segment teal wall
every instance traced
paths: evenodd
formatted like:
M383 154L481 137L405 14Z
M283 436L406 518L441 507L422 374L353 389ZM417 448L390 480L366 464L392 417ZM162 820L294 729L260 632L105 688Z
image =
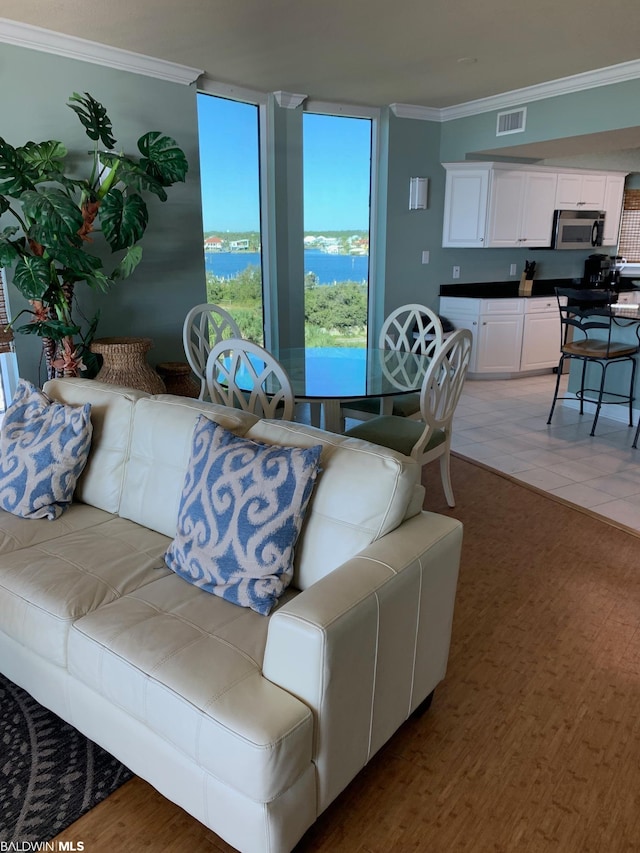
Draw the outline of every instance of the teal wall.
M438 123L399 119L391 113L388 124L388 169L386 179L386 255L384 267L384 295L385 314L405 303L418 302L437 308L437 293L433 262L422 264L422 252L427 249L433 254L433 247L441 242L442 224L443 186L434 178L431 164L439 158L440 129ZM409 210L409 189L411 176L429 178L427 210Z
M634 107L640 97L640 79L589 89L581 92L556 96L517 105L527 107L526 130L521 133L496 137L496 117L499 110L443 122L441 152L442 162L464 160L478 152L549 140L620 129L637 125Z
M0 79L2 86L2 136L15 147L31 140L59 139L72 151L85 152L92 146L75 114L66 104L72 92L88 92L106 107L120 148L137 155L136 141L146 131L159 130L174 138L184 151L190 166L186 182L168 188L168 201L162 204L153 196L146 198L149 210L149 225L142 242L144 259L130 278L117 284L108 295L94 294L81 284L76 288L83 311L90 317L98 307L102 314L97 336L143 336L152 338L155 344L149 355L149 363L184 359L181 334L182 320L191 306L205 300L205 284L198 151L198 136L195 85L191 87L0 43ZM20 375L38 383L44 378L44 369L39 367L41 344L37 337L17 335L16 348ZM9 286L10 307L14 316L26 304L16 289ZM6 214L1 221L2 227L11 224ZM105 258L105 267L110 268L111 258Z
M452 268L460 265L460 283L519 280L526 259L536 259L538 279L581 277L584 259L590 252L513 249L446 249L441 246L445 171L441 164L476 158L489 149L508 148L518 145L629 127L635 124L630 104L636 103L640 95L640 81L630 81L567 95L556 96L527 104L527 120L525 133L497 138L495 134L497 110L439 123L391 117L389 155L389 196L386 248L387 309L413 298L434 308L440 284L453 283ZM627 186L639 186L640 156L636 151L592 155L544 162L556 165L629 171ZM408 193L409 174L425 176L430 180L429 211L408 212L405 197ZM417 271L423 249L430 249L430 264ZM518 267L516 276L508 275L512 262Z

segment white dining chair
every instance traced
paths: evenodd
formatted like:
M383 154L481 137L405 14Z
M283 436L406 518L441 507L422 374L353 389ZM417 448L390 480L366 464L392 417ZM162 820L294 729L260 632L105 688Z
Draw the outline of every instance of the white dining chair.
M212 401L253 413L261 417L293 420L295 400L290 380L286 372L273 355L261 346L241 338L233 338L219 342L213 346L208 356L205 369L205 379L208 393Z
M450 451L453 419L468 369L472 344L472 335L468 330L460 329L448 336L434 356L425 374L420 395L420 420L391 415L381 416L368 420L346 431L346 435L363 439L398 451L417 460L422 465L440 458L440 474L447 502L451 508L455 505L450 473Z
M224 308L212 303L205 303L194 306L186 315L183 326L183 344L186 357L191 369L200 381L200 390L199 399L204 399L206 391L205 369L208 356L213 345L224 339L232 338L241 338L242 334L235 320Z
M439 348L443 341L443 327L439 316L427 306L413 303L400 306L387 316L380 331L378 342L379 349L398 350L430 356ZM365 421L386 413L416 419L420 419L420 393L409 393L386 399L374 398L349 402L342 407L343 416L361 421ZM404 387L400 381L399 388Z

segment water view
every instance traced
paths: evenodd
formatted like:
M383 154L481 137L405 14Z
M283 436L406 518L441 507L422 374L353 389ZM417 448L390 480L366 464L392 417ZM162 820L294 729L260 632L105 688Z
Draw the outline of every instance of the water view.
M368 255L354 255L332 254L318 250L305 250L304 255L305 260L304 267L305 276L312 273L317 277L317 283L323 285L332 284L345 281L366 282L368 278ZM225 278L234 278L249 266L253 265L260 268L260 254L256 252L205 252L206 272Z

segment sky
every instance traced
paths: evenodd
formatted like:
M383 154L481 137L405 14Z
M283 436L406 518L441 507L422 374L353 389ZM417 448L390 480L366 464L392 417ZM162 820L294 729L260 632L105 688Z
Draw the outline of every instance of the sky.
M368 230L369 225L370 162L371 152L371 122L367 120L305 113L303 119L304 178L304 232L342 231ZM204 231L259 231L258 111L255 106L206 95L198 95L198 111Z

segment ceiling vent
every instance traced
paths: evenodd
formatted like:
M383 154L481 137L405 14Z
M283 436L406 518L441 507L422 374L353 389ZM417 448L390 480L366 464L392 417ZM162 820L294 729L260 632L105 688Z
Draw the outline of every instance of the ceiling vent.
M517 110L498 113L497 118L497 125L496 136L500 136L510 134L522 132L525 130L526 120L526 106Z

